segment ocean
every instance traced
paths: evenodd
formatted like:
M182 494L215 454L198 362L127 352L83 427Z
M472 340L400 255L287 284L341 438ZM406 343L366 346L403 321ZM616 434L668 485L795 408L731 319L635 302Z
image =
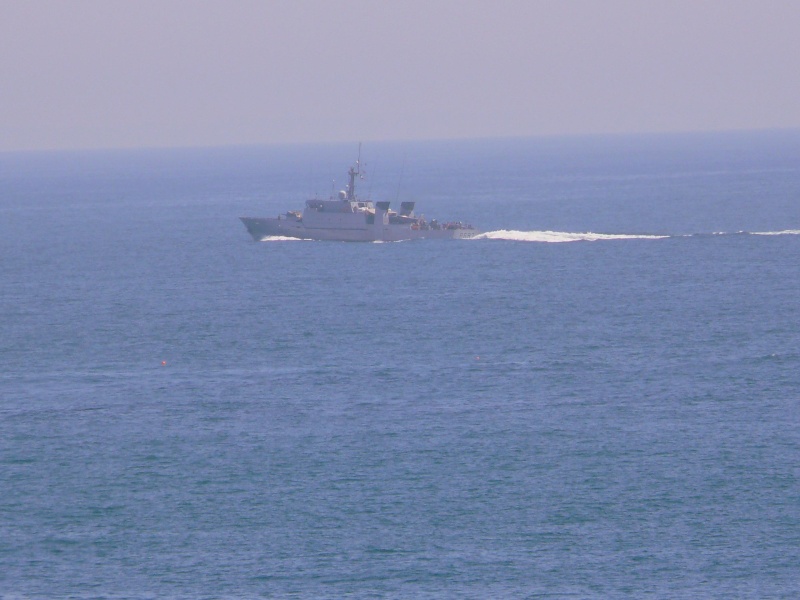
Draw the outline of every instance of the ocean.
M800 131L734 133L367 143L360 149L366 177L357 191L375 199L414 200L425 217L469 222L486 233L475 240L368 243L251 240L238 216L274 216L342 188L358 144L292 145L237 148L0 153L0 598L797 598L800 586Z

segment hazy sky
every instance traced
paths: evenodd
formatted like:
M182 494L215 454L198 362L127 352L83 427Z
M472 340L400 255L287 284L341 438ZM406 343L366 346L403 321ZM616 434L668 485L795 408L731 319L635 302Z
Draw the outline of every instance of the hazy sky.
M800 127L800 0L596 0L460 0L337 0L188 1L0 0L0 150L20 149L198 145L468 137Z

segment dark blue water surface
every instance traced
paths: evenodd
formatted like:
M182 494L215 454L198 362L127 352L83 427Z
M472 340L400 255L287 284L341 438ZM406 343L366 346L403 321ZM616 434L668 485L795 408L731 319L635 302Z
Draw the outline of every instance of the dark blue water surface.
M0 155L0 598L64 598L370 597L795 598L800 588L800 132L767 133L376 144L364 146L367 177L359 190L378 199L413 200L425 216L470 221L494 239L381 244L251 241L237 216L272 216L341 187L356 145ZM602 241L547 242L591 238L586 232L609 234Z

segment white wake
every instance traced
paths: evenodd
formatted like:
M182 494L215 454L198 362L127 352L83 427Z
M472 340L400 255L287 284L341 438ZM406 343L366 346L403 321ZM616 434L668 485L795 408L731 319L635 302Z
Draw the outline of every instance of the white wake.
M586 241L625 240L638 239L655 240L671 237L666 235L620 234L605 234L589 232L580 233L549 231L528 231L506 230L498 230L480 234L471 239L487 239L532 242L555 243Z
M295 241L312 241L310 240L305 240L301 238L290 237L286 236L266 236L260 239L261 242L272 242Z
M782 230L784 231L764 232L752 232L752 235L770 236L785 235L800 235L800 230Z
M800 229L790 229L790 230L756 232L739 231L735 232L714 232L710 234L704 233L664 235L644 234L609 234L589 232L565 232L544 230L537 231L499 230L482 233L467 239L478 240L498 240L547 243L560 243L586 241L641 240L655 240L680 237L691 237L708 235L719 236L742 235L772 236L789 235L800 235ZM260 241L267 242L300 241L314 241L312 240L283 236L266 236ZM372 243L387 243L383 241L376 241Z

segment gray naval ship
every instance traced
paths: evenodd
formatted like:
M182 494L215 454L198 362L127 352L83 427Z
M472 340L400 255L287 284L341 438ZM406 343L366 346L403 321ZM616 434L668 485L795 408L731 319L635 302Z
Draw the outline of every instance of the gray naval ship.
M348 170L349 184L346 189L339 192L338 198L308 200L304 211L289 211L275 218L239 217L256 242L273 237L283 237L318 240L343 241L398 241L418 239L468 239L477 236L480 232L470 225L459 222L440 222L435 219L428 221L414 214L415 202L402 202L399 213L389 209L390 202L369 200L357 198L355 191L355 183L360 174L360 159Z

